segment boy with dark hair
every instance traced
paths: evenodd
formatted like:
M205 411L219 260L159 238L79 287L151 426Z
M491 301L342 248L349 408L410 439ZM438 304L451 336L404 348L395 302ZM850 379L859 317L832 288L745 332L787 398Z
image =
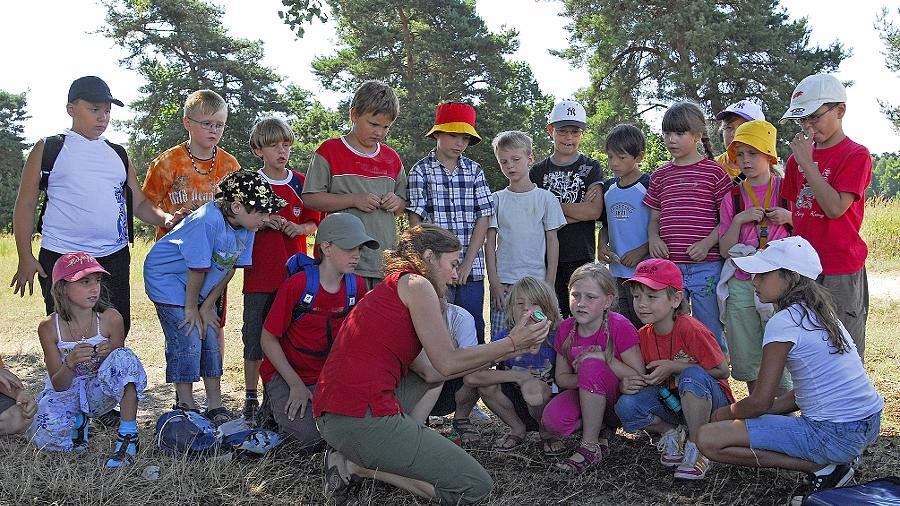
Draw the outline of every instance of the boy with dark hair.
M569 305L568 282L573 272L583 264L593 262L595 258L595 226L603 211L603 199L600 185L603 181L603 174L599 162L579 152L579 145L587 125L586 111L580 103L570 100L564 100L554 105L548 120L547 131L553 141L553 152L550 157L535 164L529 172L529 179L540 188L550 191L559 200L567 223L558 230L559 243L566 246L559 250L558 266L554 285L563 318L571 316Z
M398 154L383 142L399 112L399 103L393 90L387 84L377 81L366 81L357 90L350 104L351 131L343 136L327 140L318 147L311 160L302 198L309 208L325 212L348 212L358 217L364 223L367 233L380 243L380 249L363 251L356 272L366 279L367 286L371 288L383 278L383 250L393 246L397 240L396 219L406 208L407 176Z
M815 74L805 78L795 88L789 107L781 119L792 120L802 129L790 142L792 153L786 163L782 194L792 205L793 234L807 239L821 256L822 273L817 280L830 291L835 301L840 301L838 316L854 340L860 357L864 359L865 329L869 303L868 286L865 265L868 249L859 232L864 216L866 189L872 180L872 157L866 148L847 137L842 128L842 120L846 112L846 90L838 79L828 74Z

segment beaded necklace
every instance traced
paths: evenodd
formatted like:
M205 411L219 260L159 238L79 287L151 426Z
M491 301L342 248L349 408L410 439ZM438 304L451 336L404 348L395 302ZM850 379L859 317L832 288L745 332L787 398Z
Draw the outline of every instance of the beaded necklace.
M193 168L197 173L203 176L207 176L213 172L215 166L215 162L217 153L217 146L213 147L210 169L206 172L202 172L195 163L195 161L190 149L186 141L183 145L187 152Z

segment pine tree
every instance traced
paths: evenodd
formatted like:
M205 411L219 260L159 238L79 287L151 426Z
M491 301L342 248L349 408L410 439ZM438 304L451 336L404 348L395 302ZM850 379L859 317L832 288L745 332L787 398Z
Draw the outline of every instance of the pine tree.
M11 231L12 216L23 166L25 161L24 152L26 148L23 135L24 123L29 117L26 112L26 93L15 94L0 90L0 229L7 233Z

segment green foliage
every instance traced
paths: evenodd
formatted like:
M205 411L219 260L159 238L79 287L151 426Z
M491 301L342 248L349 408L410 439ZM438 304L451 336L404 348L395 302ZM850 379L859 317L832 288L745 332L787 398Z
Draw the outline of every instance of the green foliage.
M873 176L872 183L868 192L869 196L877 196L888 199L897 197L900 193L900 153L885 153L880 155L873 155Z
M25 161L23 153L25 147L23 133L24 128L23 124L29 117L26 112L26 93L14 94L0 90L0 230L7 232L11 231L12 216L22 170Z
M470 0L452 0L441 2L422 0L328 0L327 5L337 25L337 34L341 44L332 55L318 58L313 64L313 70L325 87L351 96L360 83L368 79L382 80L392 86L400 98L401 112L387 141L400 155L407 168L434 148L434 141L423 136L433 122L435 106L446 101L468 102L480 112L476 128L485 141L469 148L465 154L484 165L493 188L505 183L498 170L490 146L490 139L502 130L519 129L534 134L544 131L552 100L542 93L527 64L505 59L517 49L516 31L490 32L475 11L474 2ZM322 18L321 3L314 0L282 0L287 9L279 14L295 31L311 19ZM535 154L539 157L549 153L550 143L548 135L535 135ZM341 108L347 115L345 102Z
M275 86L282 80L274 71L259 64L263 57L262 42L230 37L222 24L222 9L201 0L104 0L107 10L106 25L98 31L128 51L120 63L138 72L146 81L139 89L143 96L130 105L136 112L135 118L124 123L130 135L129 149L133 164L140 175L144 173L149 162L162 151L185 140L187 136L181 122L183 103L190 92L205 88L214 90L226 100L229 108L228 124L220 144L225 149L235 155L243 166L255 166L258 162L248 147L249 131L260 112L281 110L280 98Z
M284 99L283 106L289 117L290 123L296 137L292 150L291 161L292 168L305 172L309 165L313 152L324 139L338 136L347 130L348 119L343 115L326 107L318 101L313 98L310 92L290 84L284 93Z
M900 28L893 21L888 18L888 10L885 6L877 19L876 28L885 45L886 49L884 53L887 67L890 71L900 72ZM882 111L885 115L892 123L895 130L900 134L900 106L892 106L886 101L879 99L878 101ZM897 12L900 16L900 7Z
M809 29L805 18L789 23L787 13L777 0L688 0L676 3L660 0L641 1L603 0L563 0L565 13L570 19L570 47L559 53L575 64L587 65L592 83L586 91L586 108L596 118L594 122L603 132L620 122L633 122L645 111L685 98L699 103L710 115L741 99L748 98L764 104L769 118L776 118L787 108L792 91L798 81L810 74L834 70L849 53L837 41L826 48L809 47ZM785 129L779 134L784 140L794 133Z
M879 272L900 270L900 200L893 198L887 199L880 196L867 200L865 212L865 216L860 233L869 248L869 254L867 258L867 267L872 271Z

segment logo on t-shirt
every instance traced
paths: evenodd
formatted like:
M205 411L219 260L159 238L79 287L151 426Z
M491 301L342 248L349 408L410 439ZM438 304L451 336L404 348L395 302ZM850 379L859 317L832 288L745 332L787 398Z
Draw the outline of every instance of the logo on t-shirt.
M584 190L584 180L578 172L560 171L548 172L544 177L544 188L554 194L558 199L561 204L575 203L580 202L580 198Z
M610 209L610 217L615 220L626 220L637 210L631 203L625 202L619 202L612 205Z

